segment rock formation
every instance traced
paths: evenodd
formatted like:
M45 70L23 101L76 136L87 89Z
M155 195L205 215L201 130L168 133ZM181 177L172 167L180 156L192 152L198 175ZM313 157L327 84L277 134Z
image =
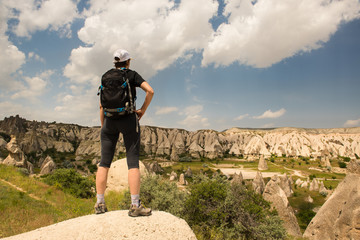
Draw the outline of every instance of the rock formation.
M1 136L0 139L0 149L6 148L7 143Z
M147 217L135 218L128 217L128 211L122 210L124 211L111 211L104 214L97 215L93 214L71 219L32 231L7 238L5 240L36 240L40 239L44 240L65 239L84 239L88 240L109 239L121 239L136 240L140 239L155 240L163 239L180 240L197 240L195 235L185 220L179 218L172 215L172 214L160 211L153 211L152 215ZM100 224L108 227L99 227L99 222Z
M50 156L48 156L41 162L40 173L41 174L48 174L55 170L56 166L55 162L53 160Z
M193 176L192 171L190 167L189 166L185 173L185 177L187 177L191 178Z
M148 167L148 171L151 173L160 174L164 172L164 171L157 161L155 161L151 163L150 164Z
M299 178L298 178L295 183L295 185L300 186L302 186L300 185L304 182Z
M141 140L142 148L147 155L156 156L169 156L171 160L177 161L182 154L196 158L205 157L210 159L221 157L228 153L238 156L242 155L249 159L260 155L268 157L272 154L291 156L318 157L325 158L340 156L355 158L355 154L360 155L360 128L320 129L280 128L270 130L256 129L244 129L234 128L221 132L210 130L188 131L181 129L176 129L141 126ZM31 121L16 116L7 118L0 122L0 131L8 135L12 134L17 136L20 148L26 153L35 152L41 152L52 148L60 152L75 152L78 157L89 155L100 157L100 127L83 127L73 124L50 123ZM115 156L125 151L121 135L116 149Z
M233 176L233 178L231 182L234 183L238 184L242 184L244 179L243 180L243 176L241 172L238 174L235 173Z
M319 182L315 177L310 184L309 189L311 191L319 191Z
M323 205L309 224L303 235L305 237L312 240L333 239L360 239L360 230L359 232L360 221L360 160L352 160L348 166L348 173L341 183L337 187L334 192Z
M266 160L265 160L263 155L261 155L260 158L258 166L258 170L268 170L268 166Z
M170 175L170 176L169 180L172 181L176 181L178 177L176 172L172 171Z
M313 203L314 200L313 199L309 194L308 197L305 198L305 201L311 203Z
M9 154L6 159L2 161L2 164L4 164L18 167L27 169L31 175L33 172L33 164L27 161L24 153L20 148L17 142L17 140L16 136L12 135L12 137L9 143L7 143L6 147L9 152Z
M288 177L286 173L283 175L275 175L272 177L273 181L275 181L282 189L285 193L287 197L288 197L292 196L293 192L291 185L291 181L289 177Z
M272 207L276 209L278 213L280 218L284 221L284 226L288 233L293 236L297 237L301 236L300 228L293 210L289 203L285 193L282 189L277 183L276 178L272 178L267 184L263 193L264 199L270 202Z
M110 191L115 191L119 192L128 189L128 169L127 165L126 158L124 158L113 162L112 163L108 173L108 178L106 192L107 193ZM140 172L141 176L144 176L149 173L146 169L145 165L140 161L139 166L140 164Z
M265 188L265 183L262 176L261 172L257 172L257 173L252 183L253 188L256 193L261 194L262 194Z
M328 193L328 191L324 185L324 183L322 182L320 183L319 192L320 194L324 194L327 195Z
M182 174L180 174L179 180L179 184L182 185L187 185L188 184L186 180L185 181L185 176L182 172Z

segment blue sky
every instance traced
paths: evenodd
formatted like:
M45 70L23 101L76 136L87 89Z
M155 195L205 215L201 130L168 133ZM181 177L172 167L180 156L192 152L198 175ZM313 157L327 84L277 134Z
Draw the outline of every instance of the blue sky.
M140 73L155 90L155 97L142 121L144 125L181 128L189 130L206 129L224 130L232 127L255 128L288 127L321 128L360 127L360 2L356 0L330 1L304 0L260 0L256 1L244 0L196 0L171 1L167 0L134 0L130 1L102 0L18 0L0 0L0 63L2 67L0 74L1 87L0 94L0 118L17 114L30 120L56 121L91 126L99 125L97 88L102 74L112 67L112 53L119 48L127 49L133 58L131 68ZM144 96L139 88L137 106L141 106Z

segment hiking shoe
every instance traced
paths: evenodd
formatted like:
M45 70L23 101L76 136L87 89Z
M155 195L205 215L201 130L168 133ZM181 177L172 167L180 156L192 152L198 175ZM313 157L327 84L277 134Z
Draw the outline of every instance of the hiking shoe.
M130 209L129 210L128 215L132 217L145 216L150 216L152 211L151 208L149 208L145 207L140 201L140 203L139 207L136 207L136 205L131 205Z
M106 203L96 203L94 207L95 211L95 214L101 214L107 212L108 212L108 210L105 204Z

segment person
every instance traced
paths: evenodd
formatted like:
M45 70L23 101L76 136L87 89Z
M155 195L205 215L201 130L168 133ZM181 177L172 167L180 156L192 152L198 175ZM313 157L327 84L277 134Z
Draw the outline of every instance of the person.
M151 209L144 206L140 200L140 179L139 162L140 140L140 132L139 121L144 115L151 101L154 94L154 91L150 85L135 71L129 69L131 59L129 53L125 50L119 49L114 52L114 60L115 68L126 71L126 75L129 81L133 98L136 99L136 91L135 87L140 87L146 94L142 107L134 111L134 113L120 116L115 119L105 116L104 112L104 108L100 105L101 137L101 159L96 176L96 181L97 201L94 208L96 214L107 212L107 209L104 198L104 194L106 187L108 173L114 154L119 135L122 132L126 151L128 169L128 180L131 197L131 205L128 215L134 217L151 215Z

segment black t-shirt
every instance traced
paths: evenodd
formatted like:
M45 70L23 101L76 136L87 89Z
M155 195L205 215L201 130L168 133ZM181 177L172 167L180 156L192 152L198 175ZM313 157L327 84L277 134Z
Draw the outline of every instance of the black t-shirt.
M129 81L132 90L132 94L135 99L136 99L136 87L140 87L143 82L145 82L145 81L136 71L128 69L124 70L126 71Z
M126 73L126 75L129 81L132 92L132 96L135 101L136 98L136 87L140 87L143 82L145 82L145 81L136 71L129 69L123 69ZM104 75L114 71L120 71L120 69L118 70L114 68L112 68L103 75L104 77Z

